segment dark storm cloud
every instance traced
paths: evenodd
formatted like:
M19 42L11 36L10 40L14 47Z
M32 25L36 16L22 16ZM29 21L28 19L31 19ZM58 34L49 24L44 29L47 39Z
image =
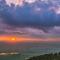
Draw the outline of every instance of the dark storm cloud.
M47 31L47 30L55 26L60 26L60 15L56 15L54 12L54 11L47 10L49 9L47 8L46 10L44 6L44 10L42 9L44 11L39 12L39 14L36 14L36 11L35 13L33 9L34 7L33 5L32 8L29 4L25 3L25 5L23 7L17 6L15 8L14 4L11 4L11 6L6 5L6 3L1 4L1 1L0 4L0 17L3 18L3 22L11 26L18 27L28 27L39 28L45 31L46 33ZM36 9L37 9L37 8L36 7Z

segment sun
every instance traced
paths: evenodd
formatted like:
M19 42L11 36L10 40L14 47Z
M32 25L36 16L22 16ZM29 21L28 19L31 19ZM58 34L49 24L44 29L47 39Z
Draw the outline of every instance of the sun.
M14 37L11 38L12 41L16 41L16 38Z

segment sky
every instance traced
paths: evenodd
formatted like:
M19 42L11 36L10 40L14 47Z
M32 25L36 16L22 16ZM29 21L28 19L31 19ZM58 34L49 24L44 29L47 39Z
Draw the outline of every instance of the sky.
M60 41L60 0L0 0L0 41L9 42L30 42L28 41L32 42L35 41L33 42L40 41L45 42L49 41L47 42L53 41L51 42L56 41Z

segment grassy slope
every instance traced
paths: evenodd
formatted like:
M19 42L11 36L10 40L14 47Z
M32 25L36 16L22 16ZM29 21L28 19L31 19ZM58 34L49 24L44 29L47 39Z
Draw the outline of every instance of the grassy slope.
M56 53L54 54L46 54L38 56L32 57L26 60L60 60L60 53Z

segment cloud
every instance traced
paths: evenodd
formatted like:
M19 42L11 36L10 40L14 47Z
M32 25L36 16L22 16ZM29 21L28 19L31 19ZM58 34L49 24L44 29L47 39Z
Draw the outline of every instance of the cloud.
M46 33L49 32L50 29L52 29L53 27L55 27L55 26L60 26L60 18L59 19L60 15L57 15L54 10L51 10L49 8L51 8L51 6L49 4L45 4L41 2L38 3L36 2L33 4L24 3L24 6L22 7L21 6L16 6L14 4L11 4L11 6L6 5L6 2L5 5L4 4L1 4L1 6L0 6L0 15L3 20L3 22L9 26L13 27L13 28L17 28L20 27L20 28L35 28L35 29L42 29L43 31L46 32ZM55 9L55 10L57 10ZM34 12L34 11L36 11ZM37 6L37 7L36 7ZM48 7L47 6L48 6ZM3 7L3 8L2 7ZM46 7L47 7L47 8ZM36 9L36 10L35 10Z
M28 4L34 3L37 1L35 0L25 0L25 2L30 3Z
M23 5L23 1L25 0L6 0L6 1L9 6L12 2L13 3L16 5L24 6Z
M60 34L60 26L55 26L53 29L49 30L49 33L57 35L58 34Z

